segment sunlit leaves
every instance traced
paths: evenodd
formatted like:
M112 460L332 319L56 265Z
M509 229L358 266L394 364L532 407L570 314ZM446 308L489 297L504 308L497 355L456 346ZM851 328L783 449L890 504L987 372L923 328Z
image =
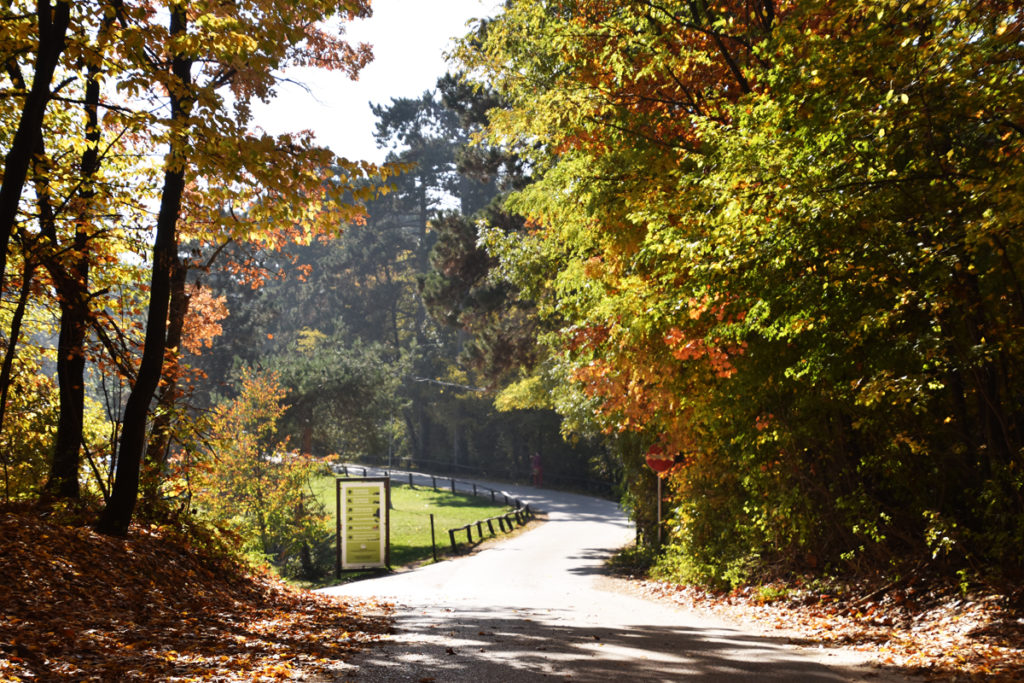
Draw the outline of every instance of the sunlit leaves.
M819 543L854 550L833 555L844 562L899 535L903 543L922 543L922 480L959 515L978 512L964 488L1021 490L1018 474L997 484L1004 462L1020 463L1023 416L1011 388L1019 381L1024 304L1019 281L1022 159L1020 15L1010 3L867 2L795 3L641 3L613 9L601 2L515 3L487 29L483 43L466 41L461 58L496 85L512 106L492 113L491 139L528 154L537 179L508 204L528 216L535 230L517 245L485 231L488 247L508 276L543 303L542 312L563 325L548 341L557 375L578 389L577 402L606 433L633 431L683 455L690 465L677 469L682 542L720 570L730 557ZM721 480L731 512L718 526L696 517L712 513L700 488ZM1006 558L1005 546L978 525L979 551ZM1014 519L1019 538L1023 512L1011 494L991 504Z
M210 421L210 429L203 452L184 454L181 458L197 458L193 474L196 504L201 514L218 524L227 526L246 540L248 552L277 556L278 562L283 564L288 555L298 555L304 544L307 552L325 536L326 517L323 508L309 493L309 479L323 468L307 457L289 450L286 444L276 441L276 424L286 408L282 403L285 393L274 374L258 375L248 371L243 373L238 397L216 407Z
M57 5L71 10L67 39L59 45L50 92L43 92L42 143L21 158L31 157L31 189L21 193L16 232L25 263L40 267L34 304L60 310L68 325L84 336L65 357L84 358L96 371L101 390L117 389L108 396L112 435L126 434L117 423L117 391L130 387L144 393L150 384L166 388L181 378L175 357L160 350L157 329L185 312L181 306L166 317L167 293L158 281L149 289L150 272L166 269L180 241L216 248L233 239L261 249L279 249L334 233L363 219L362 204L384 192L377 188L399 169L343 159L320 145L309 132L270 136L252 128L251 101L272 99L282 69L292 66L337 69L354 78L372 56L368 45L351 45L344 36L344 22L370 14L368 2L265 2L125 3L100 1ZM37 22L34 3L8 3L2 24L5 66L0 122L0 139L9 145L42 51L55 40L38 34L46 27L45 12ZM218 329L213 318L196 325L198 312L223 313L196 289L184 346L207 346ZM149 296L155 314L149 341L143 347L141 321ZM175 181L180 174L186 187L179 206L176 190L160 195L164 176ZM74 428L76 409L64 406L60 424ZM123 424L146 433L145 415L137 415ZM243 272L255 283L263 276L251 267ZM111 463L118 454L112 444L103 450ZM166 360L162 385L152 378ZM181 268L196 265L182 256ZM151 359L138 370L148 348Z

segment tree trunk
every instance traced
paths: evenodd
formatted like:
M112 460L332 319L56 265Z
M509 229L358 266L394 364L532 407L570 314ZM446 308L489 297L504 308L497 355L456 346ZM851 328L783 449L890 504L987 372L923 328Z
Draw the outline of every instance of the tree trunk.
M156 240L154 244L149 306L143 354L136 380L129 394L123 414L121 439L119 443L117 465L110 498L98 522L97 530L105 534L122 536L126 534L134 512L139 489L141 462L146 444L147 421L149 406L158 385L162 372L166 339L166 324L170 295L170 274L177 247L176 236L176 224L184 187L184 175L182 171L169 171L165 173L161 205L158 218Z
M61 498L78 498L80 490L78 476L84 421L84 373L86 365L84 347L87 325L87 314L83 310L86 304L81 301L65 301L62 295L60 326L57 350L57 365L59 400L59 413L56 437L46 492Z
M157 410L145 456L146 470L143 485L143 496L149 509L155 510L157 492L171 438L174 410L181 395L178 382L180 348L185 318L189 304L186 288L188 270L175 253L171 276L171 287L167 333L165 347L173 356L165 362L165 382L161 387L157 401Z
M126 535L134 513L139 491L141 463L146 444L147 420L150 403L159 383L163 366L167 335L167 319L170 303L172 270L177 257L176 228L184 192L188 142L184 135L173 133L166 164L161 202L157 219L144 350L135 382L127 400L123 415L123 427L118 450L117 466L110 497L96 527L99 532L119 536ZM184 126L192 106L191 101L172 89L170 94L171 106L171 127ZM172 60L172 71L185 93L190 89L192 59L177 53ZM170 34L172 38L184 34L187 28L187 17L183 5L173 5L170 17Z
M8 152L4 160L3 179L0 189L0 290L5 279L8 247L16 224L20 201L29 173L34 153L42 139L42 128L46 107L51 97L51 83L58 61L65 48L66 33L70 22L71 2L67 0L59 1L54 9L48 0L41 0L37 5L39 40L37 57L33 70L33 82L25 98L17 128L11 140Z
M72 251L66 256L67 263L61 263L59 255L52 257L46 265L58 289L61 311L56 363L57 367L59 395L59 417L49 476L45 489L48 494L62 498L78 498L80 491L78 476L83 438L86 358L85 343L90 320L89 301L89 235L85 228L90 219L88 212L96 193L92 182L100 166L98 146L100 136L98 114L100 91L97 67L90 69L85 95L86 123L86 138L90 145L83 153L80 164L81 190L78 194L82 200L76 216L77 224ZM56 226L51 224L51 243L57 245Z

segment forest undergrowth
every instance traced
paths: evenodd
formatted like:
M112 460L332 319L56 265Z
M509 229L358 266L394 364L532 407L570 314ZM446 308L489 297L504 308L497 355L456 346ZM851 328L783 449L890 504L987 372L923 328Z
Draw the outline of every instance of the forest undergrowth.
M268 574L250 570L193 529L187 537L181 528L135 523L126 539L101 536L66 513L6 505L0 513L0 682L35 680L170 680L272 681L302 677L333 677L356 650L383 637L390 629L390 604L329 597L290 587Z

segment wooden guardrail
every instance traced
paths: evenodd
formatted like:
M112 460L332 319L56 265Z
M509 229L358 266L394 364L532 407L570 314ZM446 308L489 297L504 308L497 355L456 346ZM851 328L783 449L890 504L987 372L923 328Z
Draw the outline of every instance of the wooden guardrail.
M444 488L448 488L453 494L457 493L457 484L461 486L461 491L467 493L471 491L473 496L486 497L485 492L489 495L492 503L497 503L499 498L505 506L512 505L520 508L520 502L518 498L510 498L505 492L471 482L460 481L453 477L417 472L406 472L399 476L408 476L408 486L414 487L413 480L414 476L430 480L429 487L437 492L439 480ZM395 473L386 468L375 466L369 468L361 465L339 465L334 467L334 471L345 476L351 476L350 472L362 472L361 476L367 476L368 470L383 471L383 475L397 480L394 476Z
M525 525L533 515L528 504L516 508L509 512L485 519L479 520L459 527L449 528L448 533L453 552L458 552L458 544L455 533L466 532L466 543L473 545L473 527L477 528L477 542L484 540L483 526L485 523L492 538L496 535L493 523L497 520L501 533L513 531L517 523L521 526Z
M340 464L333 467L335 472L347 477L353 472L367 476L370 470L380 471L385 476L397 482L395 475L402 478L408 477L408 486L414 487L414 476L420 479L429 481L425 486L436 491L440 480L442 487L450 489L453 494L457 492L457 483L461 492L467 493L471 491L474 496L485 497L489 494L492 503L496 503L500 500L505 506L514 506L514 509L506 513L449 529L449 538L453 551L458 552L456 533L466 532L466 543L473 544L473 527L477 528L477 543L485 538L483 528L485 524L491 537L495 537L494 522L498 523L499 528L502 533L514 531L516 523L522 526L535 516L529 505L521 502L519 498L509 495L505 492L471 482L460 481L455 478L420 472L396 472L377 466L366 466L350 464ZM433 517L432 520L432 545L436 559L436 547L433 543Z

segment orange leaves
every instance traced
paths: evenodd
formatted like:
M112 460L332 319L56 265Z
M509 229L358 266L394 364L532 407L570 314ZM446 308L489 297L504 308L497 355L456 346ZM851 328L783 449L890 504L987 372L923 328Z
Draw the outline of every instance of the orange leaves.
M702 358L706 360L710 369L714 376L723 379L727 379L737 372L729 357L733 355L743 354L746 344L719 346L710 345L702 338L687 338L679 328L673 326L664 336L664 340L674 358L681 361L694 361Z
M386 605L350 602L292 589L264 575L249 575L242 567L190 544L176 529L134 527L130 538L117 540L80 528L71 528L45 522L31 514L6 511L0 517L0 534L6 550L0 556L0 585L4 586L3 611L0 615L0 680L78 680L88 678L107 680L193 680L213 678L224 681L280 680L296 677L325 677L358 648L387 632ZM201 531L191 542L204 538Z
M708 348L702 339L694 339L686 340L677 327L670 331L678 333L673 335L666 334L666 343L669 347L673 356L679 360L692 360L702 357Z
M296 62L298 66L307 66L332 70L342 70L353 80L357 80L359 73L373 58L372 47L364 43L353 46L341 38L315 26L306 26L305 31L305 43L302 55Z
M583 272L586 277L590 279L600 279L602 274L606 270L603 257L598 256L593 256L584 263L583 268Z
M185 317L182 336L182 344L190 353L199 354L203 348L211 348L213 339L223 333L220 323L228 314L225 296L213 297L208 288L195 284L190 286L188 311Z
M571 350L594 350L606 341L609 337L610 333L608 327L601 325L587 325L572 328L570 331L570 338L569 342Z

